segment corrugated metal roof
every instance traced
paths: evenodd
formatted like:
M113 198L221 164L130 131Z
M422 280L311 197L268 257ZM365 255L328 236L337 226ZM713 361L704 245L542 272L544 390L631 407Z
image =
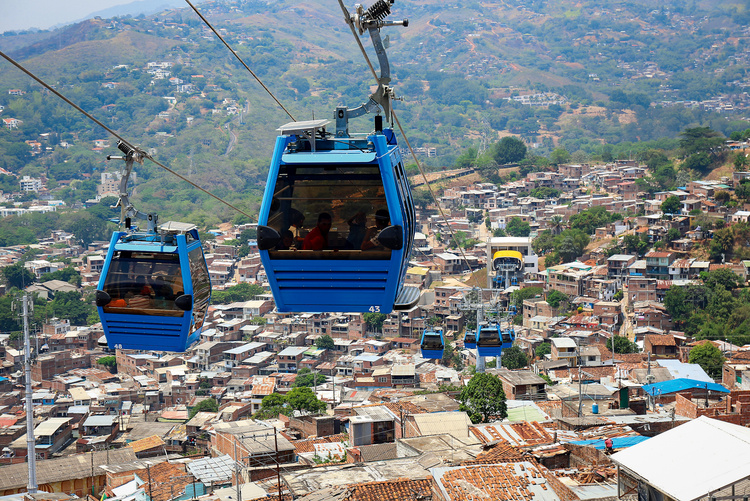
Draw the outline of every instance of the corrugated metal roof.
M48 436L54 434L57 429L66 425L72 418L51 418L41 423L35 428L34 433L36 437L44 436Z
M93 462L91 453L73 455L58 459L50 459L37 462L37 481L38 485L50 484L67 480L90 478L92 473L92 461L94 466L94 475L101 475L106 472L99 465L118 464L136 461L135 452L129 448L121 449L93 452ZM3 466L0 470L0 485L5 489L15 489L28 486L28 465L24 463Z
M450 434L459 437L469 437L469 427L472 423L468 416L465 412L435 412L415 415L411 416L417 425L422 436L442 434Z
M228 455L224 455L216 458L205 458L194 460L186 466L192 475L205 484L211 485L231 482L233 472L237 466L234 460Z
M92 415L87 418L83 425L84 426L110 426L114 424L118 420L118 416L110 415Z
M414 364L395 364L392 369L391 374L393 376L414 376L416 372Z

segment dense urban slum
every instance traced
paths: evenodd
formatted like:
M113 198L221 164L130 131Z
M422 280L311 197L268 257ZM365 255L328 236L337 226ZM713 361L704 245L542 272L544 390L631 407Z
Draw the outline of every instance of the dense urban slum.
M324 500L494 500L563 501L624 498L721 499L746 491L750 456L750 349L723 341L697 341L676 327L663 302L669 290L699 281L700 273L729 268L746 284L750 262L712 262L691 256L690 250L712 238L712 231L693 224L694 213L704 213L727 226L748 221L750 211L718 203L715 194L734 190L749 173L737 172L731 180L690 182L679 190L645 196L636 181L649 173L634 161L603 165L561 165L557 172L538 172L500 186L485 183L462 186L460 177L441 193L439 203L449 218L441 219L434 203L419 208L420 229L406 282L422 289L419 303L411 309L385 315L375 324L367 314L279 314L269 292L250 300L212 305L199 342L184 353L107 351L100 325L74 326L60 318L50 318L33 339L33 416L24 407L23 352L17 339L0 345L0 495L12 497L26 491L28 484L26 422L32 418L36 443L38 499L182 500L277 499ZM485 372L498 377L507 401L507 417L473 424L458 396L475 374L477 352L463 346L463 332L477 318L467 297L481 285L480 303L507 308L516 292L538 286L540 293L522 300L515 323L515 347L527 356L527 366L513 370L487 362ZM591 243L577 260L544 267L532 244L535 236L597 206L627 217L595 229ZM224 226L204 248L215 292L243 283L266 284L256 246L240 259L230 242L251 226ZM25 266L38 277L57 269L59 256L70 257L87 287L97 283L108 243L96 242L84 249L58 231ZM323 404L316 412L265 412L270 397L291 395L302 381ZM436 324L443 328L450 355L439 361L420 358L421 331ZM523 267L513 280L500 280L490 266L497 251L514 251L523 256ZM690 362L690 351L709 343L725 357L718 374L708 374L700 364ZM57 279L28 286L28 291L49 299L78 287ZM633 234L647 244L641 255L606 252L612 243ZM450 229L477 240L461 253L448 247ZM494 236L519 221L529 224L528 236ZM19 247L0 250L2 265L14 264L25 250ZM102 173L100 196L115 190L117 178ZM539 199L528 195L541 187L559 191L559 196ZM638 347L628 354L612 348L619 337ZM663 214L664 201L678 199L678 210ZM42 183L24 178L24 190L42 190ZM565 296L564 306L549 299L555 291Z

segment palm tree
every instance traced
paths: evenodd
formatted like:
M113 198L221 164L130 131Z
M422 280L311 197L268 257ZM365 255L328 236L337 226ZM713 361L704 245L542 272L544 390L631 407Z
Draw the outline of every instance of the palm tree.
M552 231L553 235L557 235L562 232L564 226L563 221L563 217L559 215L553 215L550 220L550 227Z

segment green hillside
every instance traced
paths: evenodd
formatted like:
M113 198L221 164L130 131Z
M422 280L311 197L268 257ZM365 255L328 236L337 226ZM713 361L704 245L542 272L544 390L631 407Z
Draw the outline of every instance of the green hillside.
M747 128L747 95L750 38L744 28L749 12L744 3L663 1L657 5L644 1L579 2L563 1L447 2L398 0L390 19L410 18L409 28L387 28L393 83L402 100L394 108L429 169L451 167L468 151L486 148L508 133L521 137L534 154L544 156L561 147L580 158L595 158L639 149L632 142L674 140L686 127L707 126L725 135ZM189 9L181 9L146 18L95 19L55 31L0 35L0 47L129 140L155 153L155 157L194 181L252 212L258 205L276 129L290 119ZM315 0L301 4L284 0L275 3L253 2L213 3L200 7L236 50L297 120L328 117L338 103L354 107L365 101L374 83L336 2ZM93 194L94 179L109 166L104 159L115 152L113 140L109 149L94 151L94 140L108 138L102 131L4 61L0 75L0 117L23 120L18 129L0 129L0 166L16 173L47 177L65 202L82 201ZM210 226L235 214L152 165L139 167L139 184L135 200L143 210L159 210L163 218L182 217ZM44 133L42 154L31 157L26 141L38 141ZM372 126L364 119L357 119L351 129L366 130ZM169 63L160 76L149 63ZM8 95L10 89L21 89L25 95ZM61 141L74 145L68 149L58 148Z

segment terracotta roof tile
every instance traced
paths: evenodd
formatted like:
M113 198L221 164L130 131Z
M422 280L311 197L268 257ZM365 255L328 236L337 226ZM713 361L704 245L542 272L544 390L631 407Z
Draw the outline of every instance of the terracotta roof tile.
M548 494L543 495L541 491L546 491L552 487L539 466L533 461L512 463L471 465L452 469L444 473L438 480L441 486L447 493L449 499L454 500L482 499L531 501L542 498L550 498Z
M187 472L184 464L178 464L163 462L150 468L149 474L151 479L149 484L148 477L144 471L143 476L146 482L145 486L146 492L150 492L152 501L167 501L172 499L184 491L186 486L196 481L193 476Z
M670 335L648 334L644 338L644 342L649 342L653 346L676 346L674 336Z
M405 478L395 480L370 482L350 486L351 493L347 501L401 501L411 499L420 499L419 495L426 499L431 496L432 489L430 479L425 479L413 480Z
M507 443L499 443L490 449L481 453L473 460L462 463L463 465L482 464L490 464L525 461L530 460L521 450L514 446Z
M128 444L128 447L131 447L134 451L136 453L151 449L165 445L165 442L158 436L154 435L140 440L134 441Z

